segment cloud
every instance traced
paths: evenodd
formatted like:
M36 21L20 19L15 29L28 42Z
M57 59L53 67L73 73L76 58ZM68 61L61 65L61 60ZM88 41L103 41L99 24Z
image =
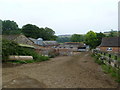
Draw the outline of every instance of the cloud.
M26 24L29 23L35 24L36 25L40 27L44 27L46 26L51 28L55 30L57 34L72 33L86 33L89 29L93 29L96 31L103 31L111 29L117 29L117 20L118 14L117 10L118 6L118 0L1 0L0 3L1 12L0 16L2 20L3 20L7 19L16 21L19 25L19 27L21 27Z

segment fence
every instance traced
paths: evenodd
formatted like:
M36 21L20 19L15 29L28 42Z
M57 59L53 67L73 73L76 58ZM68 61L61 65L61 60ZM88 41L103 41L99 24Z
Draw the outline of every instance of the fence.
M111 66L116 68L119 69L120 69L120 54L119 53L115 53L105 52L97 50L96 50L91 51L95 54L93 55L100 57L97 59L101 60L104 64L111 65Z

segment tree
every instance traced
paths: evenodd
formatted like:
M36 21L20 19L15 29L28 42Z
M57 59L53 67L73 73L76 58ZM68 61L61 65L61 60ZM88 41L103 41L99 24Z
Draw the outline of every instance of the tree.
M8 20L4 20L3 22L2 20L2 31L3 29L2 34L20 34L21 32L21 31L18 26L16 22Z
M22 28L22 31L25 36L35 38L35 39L39 38L43 38L43 40L55 40L56 38L55 34L54 36L55 32L51 29L46 27L47 28L39 28L38 26L30 24L26 24L28 25L24 25Z
M3 22L2 20L2 28L3 32L5 30L18 30L18 26L16 22L8 20L4 20Z
M83 35L75 34L73 35L72 35L70 39L71 39L72 42L83 42L84 40L84 36Z
M97 45L97 36L95 32L91 31L89 31L85 36L85 43L90 46L91 49L96 47Z
M40 27L35 26L37 25L28 24L26 26L25 24L22 28L22 31L25 36L35 38L39 38L42 32L39 28ZM41 31L41 32L40 33L40 31Z
M101 43L103 37L105 37L105 36L101 31L100 33L96 33L97 39L97 45L98 47Z
M119 32L117 31L113 31L111 28L110 35L109 33L108 37L114 37L119 36Z
M57 40L57 42L62 43L66 42L70 42L70 37L59 37L55 40Z
M57 36L53 35L55 34L55 30L54 32L51 28L45 27L44 31L45 29L45 35L44 39L47 40L56 40Z

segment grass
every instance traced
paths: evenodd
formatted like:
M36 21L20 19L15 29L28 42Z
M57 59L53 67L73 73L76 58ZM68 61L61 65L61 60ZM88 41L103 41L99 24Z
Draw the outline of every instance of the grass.
M99 65L103 64L102 60L99 60L100 56L102 55L98 54L97 55L96 57L94 54L90 55L96 59L94 60L96 64L97 62Z
M111 54L111 59L115 60L115 55L113 54ZM120 61L120 56L118 56L117 60ZM108 52L105 56L109 57L109 56ZM100 54L98 55L104 55L102 54L98 53Z
M15 63L19 64L32 63L36 61L33 60L27 60L25 61L21 60L23 61L19 60L11 60L9 61L5 61L8 63Z
M94 54L92 55L91 56L95 58L95 62L99 64L100 66L101 64L101 67L104 73L109 74L116 79L115 81L119 83L120 83L120 69L116 69L116 68L109 65L104 64L100 59L99 61L99 57L102 55L99 54L95 56ZM120 60L120 58L117 59ZM113 59L113 56L112 57Z
M95 59L95 63L96 63L100 65L104 64L103 63L101 60Z
M101 67L102 67L104 73L109 74L113 77L117 78L116 79L115 82L116 80L119 84L120 82L120 69L117 70L117 69L111 66L103 64Z
M44 61L48 61L46 60L9 60L11 61L6 61L6 63L10 63L23 64L32 63Z

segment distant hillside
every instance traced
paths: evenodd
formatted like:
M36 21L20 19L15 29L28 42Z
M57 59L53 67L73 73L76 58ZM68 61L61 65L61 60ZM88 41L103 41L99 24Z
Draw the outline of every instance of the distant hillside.
M63 35L58 35L58 37L64 37L62 38L66 37L70 38L73 34L67 34ZM79 35L83 35L85 34L81 34Z
M103 33L106 35L107 37L109 35L111 31L107 31ZM119 31L116 30L112 31L112 32L117 35L119 33L117 32Z
M73 35L58 35L58 37L71 37Z

